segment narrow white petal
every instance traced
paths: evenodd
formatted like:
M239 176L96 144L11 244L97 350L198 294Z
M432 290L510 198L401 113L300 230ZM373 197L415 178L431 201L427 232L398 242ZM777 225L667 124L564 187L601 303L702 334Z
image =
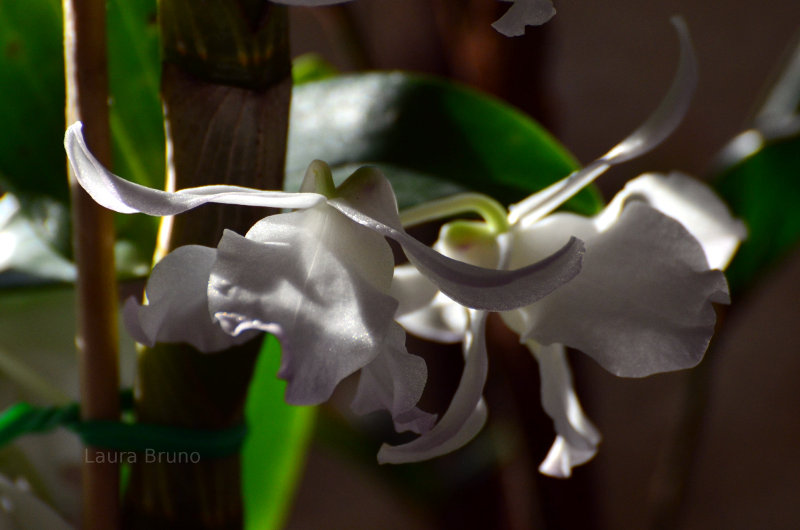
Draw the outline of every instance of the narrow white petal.
M558 435L556 438L544 460L539 467L539 471L543 474L558 478L570 478L572 469L587 462L593 458L597 451L596 447L584 450L570 446L564 437Z
M677 172L673 172L666 176L655 174L644 174L628 182L625 186L614 198L597 221L601 230L613 223L628 200L643 200L656 209L680 222L701 244L711 268L721 270L726 267L734 255L739 245L746 237L746 229L742 222L733 218L726 204L704 183Z
M542 344L560 343L582 350L615 375L630 377L641 377L655 373L692 367L701 360L713 333L716 316L712 302L728 302L727 285L722 272L710 270L700 244L680 223L638 200L627 204L618 221L604 232L590 235L596 228L591 221L572 214L556 214L529 228L515 231L512 261L524 263L548 252L547 242L553 243L577 232L586 240L587 250L582 271L576 278L543 300L520 310L503 314L504 319L524 340L532 339Z
M405 332L394 323L390 328L380 354L361 370L357 391L352 404L352 409L358 414L366 414L379 410L388 410L394 421L397 432L412 431L420 434L428 431L434 424L436 416L419 410L416 405L422 394L427 378L427 369L424 361L421 357L409 354L405 348Z
M209 275L217 254L216 249L195 245L190 245L177 248L156 265L147 283L146 291L147 303L141 306L131 297L124 306L123 317L128 331L136 341L149 346L159 343L187 343L204 353L220 351L253 338L255 334L251 332L237 337L231 337L216 324L209 313L207 291Z
M148 188L123 179L111 173L92 155L85 142L82 132L82 122L76 122L68 128L65 137L65 149L78 182L96 202L109 209L122 213L143 213L160 216L172 215L181 213L207 203L234 204L252 206L279 208L308 208L325 201L325 196L312 193L287 193L279 191L266 191L235 186L211 186L185 189L174 193Z
M448 409L440 420L431 430L408 443L396 446L383 445L378 454L378 462L383 463L404 463L421 461L443 455L461 447L472 439L481 429L486 419L486 407L481 398L488 371L488 358L485 341L485 326L487 313L482 311L470 311L471 318L470 329L464 341L465 366L456 392Z
M668 92L657 108L640 127L600 158L564 179L510 207L509 221L513 224L525 218L534 223L556 209L612 166L627 161L644 154L658 145L675 130L686 114L697 83L697 65L687 27L681 18L673 17L672 22L678 33L680 45L680 59L677 72Z
M446 295L462 305L475 309L498 311L512 309L526 305L545 296L571 279L579 272L583 246L580 241L571 240L554 254L532 265L513 271L488 269L474 266L446 257L410 236L402 229L392 188L385 176L377 168L360 168L337 191L337 197L327 202L352 220L400 243L409 260Z
M231 314L237 317L235 329L263 329L270 324L283 344L282 362L279 377L288 380L286 400L293 404L316 404L328 399L339 381L370 363L381 353L387 335L395 324L393 318L398 303L388 295L393 267L393 257L389 245L381 236L351 222L334 209L321 205L311 209L267 217L255 225L244 238L230 231L225 232L218 247L218 257L210 276L209 289L209 304L211 312L223 319Z
M462 305L475 309L494 311L503 311L527 305L546 296L576 276L580 270L583 245L579 240L571 239L559 250L538 262L516 270L496 270L477 267L446 257L418 241L403 231L371 217L341 199L334 199L328 203L356 222L398 242L411 262L446 295Z
M556 13L551 0L511 0L513 4L502 17L492 24L497 31L507 36L519 36L524 35L526 26L531 26L543 24L552 18Z
M563 478L570 477L572 468L590 460L596 453L601 437L596 428L586 416L574 391L572 375L563 345L559 344L544 346L529 341L527 345L539 364L541 384L541 397L544 410L553 420L557 438L546 458L539 469L543 474Z
M645 122L624 140L613 148L600 159L609 163L616 164L640 156L649 151L669 136L679 125L689 108L698 79L697 64L687 26L684 20L680 17L673 17L671 21L678 34L680 46L680 56L678 69L668 92L655 111L648 118Z

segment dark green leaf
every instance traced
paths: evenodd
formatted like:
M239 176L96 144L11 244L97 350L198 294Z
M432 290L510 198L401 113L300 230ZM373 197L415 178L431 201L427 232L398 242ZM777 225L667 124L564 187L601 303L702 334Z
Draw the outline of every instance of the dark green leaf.
M61 17L61 2L54 0L28 0L24 2L0 2L0 85L3 89L0 104L0 119L5 126L0 135L0 187L12 192L17 196L37 235L64 255L69 255L69 224L66 161L62 145L64 130L64 74ZM111 123L116 171L135 182L159 188L163 186L164 164L164 138L158 89L159 80L158 37L155 21L156 0L125 1L111 0L108 12L111 106ZM118 252L121 269L129 274L150 262L158 220L142 216L118 216L117 228L123 241Z
M111 96L110 123L112 135L114 168L115 172L134 182L163 190L165 168L163 118L159 93L160 73L158 27L156 23L156 0L111 0L108 4L109 79ZM117 238L131 242L125 246L127 253L118 252L119 266L129 273L139 264L146 273L151 261L159 219L142 215L120 215L116 217Z
M263 529L280 528L288 513L294 491L305 461L305 454L313 426L315 411L313 407L288 406L284 400L286 383L275 378L280 362L281 349L278 340L272 336L267 336L262 347L248 394L245 412L249 433L242 450L242 468L246 529Z
M797 207L800 202L800 41L796 41L781 68L780 74L766 92L766 96L753 120L753 127L736 137L721 153L718 162L720 169L715 185L736 214L748 224L749 234L728 270L728 276L733 292L741 291L754 283L759 274L788 253L800 240L800 211Z
M57 0L32 0L23 2L0 2L0 86L3 90L0 105L0 122L4 125L0 145L0 174L2 186L22 197L43 196L66 203L68 193L65 174L65 162L62 144L64 125L64 79L61 20L61 3Z
M66 208L68 192L62 143L64 124L64 77L61 20L61 3L57 0L32 0L24 2L0 2L0 85L2 91L0 101L0 123L4 124L0 137L0 188L15 193L38 235L63 253L67 253L69 246L69 216Z
M287 164L287 190L297 190L306 166L313 159L325 160L335 169L365 164L377 165L383 169L398 189L406 188L399 203L402 208L459 191L471 190L486 193L506 203L516 201L565 176L578 167L576 161L540 126L517 110L490 97L451 82L401 73L373 73L336 78L299 86L294 90ZM571 208L585 214L596 213L602 203L594 190L585 190L568 203ZM402 184L411 174L414 180L413 188Z
M716 180L716 188L729 204L735 214L743 219L748 227L748 238L742 245L727 272L732 291L738 292L744 289L757 279L759 273L782 257L800 241L800 210L797 206L800 202L800 134L768 144L756 153L724 171Z

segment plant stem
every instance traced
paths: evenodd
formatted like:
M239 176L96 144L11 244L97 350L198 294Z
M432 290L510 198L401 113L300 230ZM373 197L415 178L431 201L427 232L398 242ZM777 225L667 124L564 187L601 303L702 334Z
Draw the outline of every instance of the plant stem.
M78 331L77 339L81 388L82 416L87 419L116 420L119 416L118 385L117 290L113 252L114 234L112 213L95 203L78 185L70 172L74 247L77 267ZM111 167L111 149L108 119L108 83L106 49L105 0L65 0L63 4L67 95L66 120L69 125L78 119L84 122L84 134L93 153L106 166ZM83 527L87 529L111 529L119 527L119 469L108 451L88 447L83 468L84 505Z

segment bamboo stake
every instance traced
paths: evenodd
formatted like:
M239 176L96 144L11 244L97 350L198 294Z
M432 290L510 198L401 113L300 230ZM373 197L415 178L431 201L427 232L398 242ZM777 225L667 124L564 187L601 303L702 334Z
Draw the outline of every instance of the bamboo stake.
M72 202L73 240L77 268L78 330L76 343L78 347L82 415L86 419L114 420L119 418L118 386L117 293L113 252L114 237L112 213L95 203L78 185L70 171L70 183ZM108 116L108 82L106 48L106 17L104 0L63 0L64 36L67 92L66 119L68 125L79 119L84 122L84 133L91 150L102 163L110 168L111 150ZM88 447L84 451L83 480L84 495L83 527L87 529L119 529L119 470L111 451Z

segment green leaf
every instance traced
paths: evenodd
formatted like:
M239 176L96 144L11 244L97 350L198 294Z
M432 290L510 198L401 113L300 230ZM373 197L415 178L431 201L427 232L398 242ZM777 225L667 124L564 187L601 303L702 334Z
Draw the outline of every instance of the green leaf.
M64 76L61 6L59 0L27 0L23 2L0 2L0 86L3 90L0 106L0 119L5 126L0 133L0 187L15 194L38 237L65 256L70 254L68 192L65 155L63 150L64 118ZM164 178L164 136L158 87L159 83L158 34L155 22L156 0L111 0L108 7L108 21L111 104L110 121L114 151L115 171L138 183L160 188ZM119 249L120 268L128 274L143 270L150 263L158 220L144 216L117 216L117 226L120 238L124 240Z
M286 190L297 190L307 164L314 159L324 160L334 168L337 179L356 165L371 164L382 168L398 190L402 189L399 206L406 207L459 191L480 191L507 203L519 200L572 172L578 165L574 158L541 127L519 111L493 98L448 81L395 72L356 75L309 83L296 87L293 96L287 167ZM595 213L602 207L599 195L589 188L577 196L567 206L587 215ZM410 179L414 186L403 185Z
M295 489L305 461L305 455L314 423L315 408L286 405L284 398L286 383L276 378L280 362L281 349L278 340L272 336L267 336L262 347L248 394L245 412L249 433L242 451L242 477L245 513L245 526L249 529L265 529L280 528L287 517Z
M736 214L744 220L748 227L748 237L739 250L727 272L732 291L738 292L755 283L761 273L779 261L800 241L800 211L797 206L800 202L800 41L796 41L791 52L785 58L775 81L766 91L766 96L753 120L753 127L734 138L719 156L718 164L721 168L715 182L717 188Z
M292 62L292 79L295 86L315 81L319 81L334 77L338 74L338 69L319 55L314 53L308 53L295 58Z
M159 92L160 78L159 42L156 18L156 0L109 0L107 13L109 56L109 80L111 97L110 122L112 137L114 171L137 183L159 189L164 188L165 158L165 142L161 104ZM119 239L128 241L126 253L116 253L122 261L118 268L130 273L138 268L146 273L149 269L159 223L159 218L141 215L117 215L115 224Z
M57 0L33 0L22 2L0 2L0 85L2 92L0 103L0 122L3 126L0 136L0 192L4 190L15 193L38 236L65 254L69 252L69 237L68 190L62 144L64 125L64 76L61 21L61 3Z
M32 0L23 2L0 2L0 86L2 90L2 101L0 105L0 121L4 126L0 138L0 175L2 186L22 197L43 196L63 202L67 200L68 192L65 176L65 161L62 144L64 125L64 79L61 20L61 3L57 0Z
M748 238L742 245L727 271L727 275L733 292L740 292L754 282L760 273L786 255L800 240L800 134L769 143L760 150L724 171L715 182L716 188L737 215L744 220L748 227Z

